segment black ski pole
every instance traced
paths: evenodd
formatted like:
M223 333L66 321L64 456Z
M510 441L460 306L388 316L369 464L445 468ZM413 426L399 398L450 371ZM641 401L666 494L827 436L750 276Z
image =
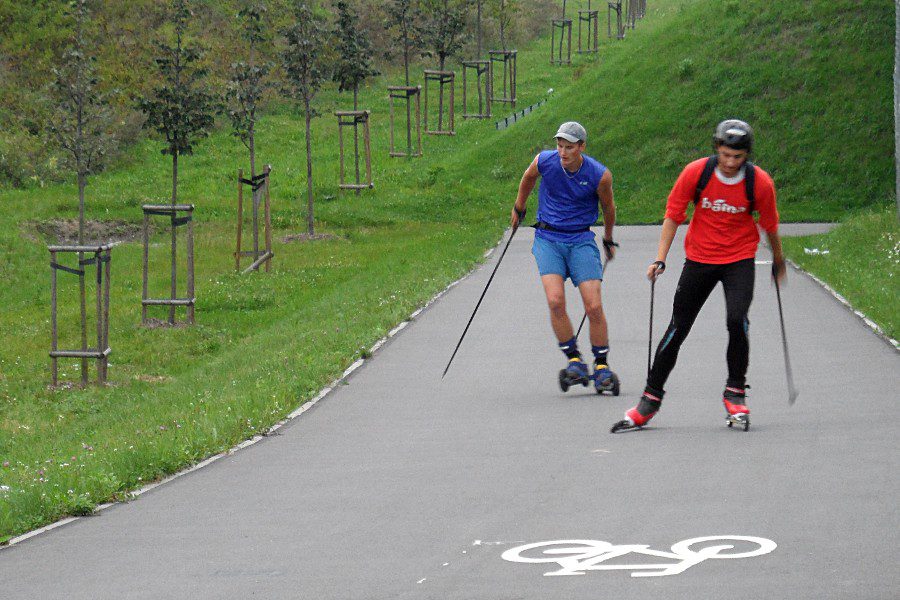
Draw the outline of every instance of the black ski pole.
M780 293L780 286L777 275L774 278L776 291L779 315L785 365L786 375L789 397L789 405L793 405L799 393L794 384L786 337L782 304Z
M513 229L505 246L481 295L470 318L445 368L442 375L442 379L446 375L465 336L484 297L511 242L518 228L518 224Z
M649 335L648 344L647 367L647 376L649 377L651 366L652 339L653 327L654 296L655 292L655 277L651 281L650 311L649 320Z

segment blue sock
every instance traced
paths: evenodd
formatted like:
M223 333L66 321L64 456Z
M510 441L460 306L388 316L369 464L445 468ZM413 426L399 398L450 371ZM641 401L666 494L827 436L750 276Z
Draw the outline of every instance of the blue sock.
M577 347L577 341L575 336L566 342L559 343L559 347L562 352L570 359L577 358L581 357L580 353Z
M608 365L608 360L609 346L596 346L592 345L592 351L595 358L595 364Z

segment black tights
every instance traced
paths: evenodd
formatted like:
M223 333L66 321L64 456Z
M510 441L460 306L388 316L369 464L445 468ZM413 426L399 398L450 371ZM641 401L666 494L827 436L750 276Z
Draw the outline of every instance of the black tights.
M729 340L727 350L728 379L726 385L743 388L746 382L746 373L749 361L749 342L748 337L749 321L747 317L753 295L755 266L752 258L726 264L707 264L686 260L678 284L674 298L672 318L666 332L659 345L647 381L647 387L661 392L670 373L675 365L680 347L686 338L701 308L718 282L722 283L726 305Z

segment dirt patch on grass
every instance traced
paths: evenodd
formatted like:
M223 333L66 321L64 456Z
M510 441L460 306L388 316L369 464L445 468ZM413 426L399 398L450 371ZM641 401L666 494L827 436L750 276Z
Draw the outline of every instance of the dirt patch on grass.
M142 237L142 224L122 220L102 221L85 221L84 238L86 245L99 245L117 242L130 242L139 241ZM31 221L24 224L25 234L36 241L40 239L63 245L77 245L79 224L77 219L52 219L45 221Z
M338 235L323 233L317 234L299 233L297 234L291 234L281 238L281 243L302 242L321 240L341 240L346 238Z

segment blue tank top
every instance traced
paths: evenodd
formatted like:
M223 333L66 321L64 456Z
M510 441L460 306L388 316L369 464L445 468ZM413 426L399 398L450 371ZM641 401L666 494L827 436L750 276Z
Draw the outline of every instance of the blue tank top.
M557 151L548 150L540 153L538 157L538 169L542 178L539 190L539 202L537 219L562 231L536 230L535 236L552 241L572 243L595 239L592 231L573 232L593 225L599 217L599 200L596 189L607 168L591 156L582 154L583 164L574 175L565 171L561 164Z

